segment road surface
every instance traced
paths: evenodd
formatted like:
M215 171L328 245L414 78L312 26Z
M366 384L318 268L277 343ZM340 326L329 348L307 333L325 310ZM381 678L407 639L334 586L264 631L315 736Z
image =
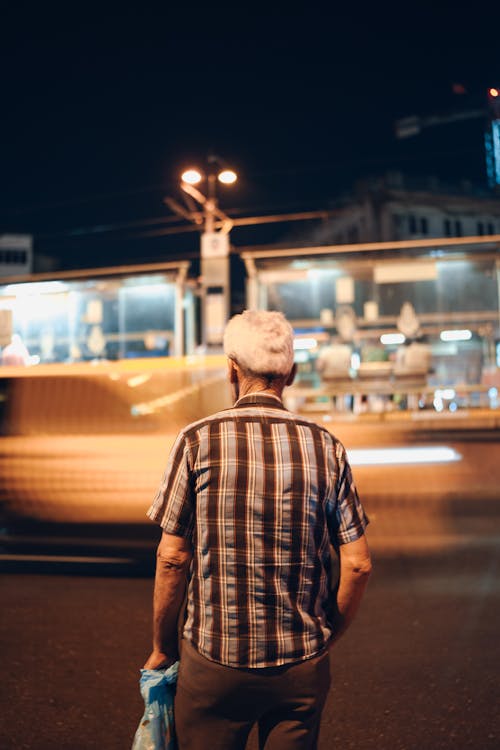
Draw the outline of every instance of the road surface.
M493 533L465 541L449 537L431 546L402 543L387 550L374 534L374 573L358 619L332 652L333 684L324 717L319 750L341 749L376 750L488 750L500 747L500 538ZM50 563L38 567L42 574L34 574L26 564L12 566L2 578L2 612L1 625L2 659L0 747L4 750L117 750L129 749L143 709L138 689L139 670L150 646L152 577L146 570L140 576L130 568L88 562L85 566ZM248 750L256 750L255 733L249 739Z

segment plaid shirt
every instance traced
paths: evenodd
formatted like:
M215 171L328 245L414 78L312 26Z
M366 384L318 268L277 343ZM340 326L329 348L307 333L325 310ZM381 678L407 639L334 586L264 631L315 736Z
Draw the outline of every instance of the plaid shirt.
M276 666L309 658L322 650L332 634L327 615L330 587L331 543L334 547L361 537L368 521L359 501L343 446L328 431L305 418L290 414L275 396L255 393L241 398L234 407L193 423L180 432L173 446L161 486L147 514L167 532L191 539L193 552L184 635L201 654L213 661L230 666L250 668Z

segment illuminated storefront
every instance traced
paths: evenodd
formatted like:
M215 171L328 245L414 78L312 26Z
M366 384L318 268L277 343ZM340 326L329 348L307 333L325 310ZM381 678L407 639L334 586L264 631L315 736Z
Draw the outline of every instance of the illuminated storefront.
M88 361L98 359L110 360L189 354L194 349L194 296L186 281L189 262L180 262L117 268L100 269L60 274L42 275L12 279L0 286L0 346L5 354L6 348L22 344L29 352L29 359L24 364Z

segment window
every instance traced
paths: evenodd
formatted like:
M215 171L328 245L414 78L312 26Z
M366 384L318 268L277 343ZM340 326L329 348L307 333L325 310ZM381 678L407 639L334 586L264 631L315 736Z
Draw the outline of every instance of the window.
M409 230L410 234L416 234L417 232L417 222L415 216L411 215L409 217Z
M484 235L484 226L483 222L477 222L477 234L480 236Z
M420 233L423 234L428 234L428 221L426 217L421 217L420 222Z
M444 222L444 232L445 236L449 237L452 236L451 226L451 222L449 219L445 219Z
M0 250L0 263L7 264L25 264L27 261L27 252L22 250Z
M495 232L493 223L489 222L487 225L487 228L488 234L493 235Z
M455 223L455 235L458 237L462 236L462 223L460 220L456 220Z

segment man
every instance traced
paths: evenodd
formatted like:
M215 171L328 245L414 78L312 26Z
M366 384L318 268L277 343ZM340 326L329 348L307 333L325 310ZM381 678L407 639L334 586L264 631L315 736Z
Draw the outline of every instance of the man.
M152 669L168 665L178 658L177 619L182 608L187 574L189 579L175 712L179 750L242 750L252 726L258 721L260 747L269 750L316 748L321 714L330 683L328 647L345 631L356 613L370 573L370 558L364 534L367 520L358 499L343 446L323 428L286 410L281 400L283 389L294 381L293 330L281 313L247 311L229 320L224 337L224 350L228 358L228 374L235 402L234 407L201 420L182 430L173 446L163 481L148 515L164 529L158 552L154 597L153 651L145 666ZM339 550L340 578L337 590L331 591L331 545Z

